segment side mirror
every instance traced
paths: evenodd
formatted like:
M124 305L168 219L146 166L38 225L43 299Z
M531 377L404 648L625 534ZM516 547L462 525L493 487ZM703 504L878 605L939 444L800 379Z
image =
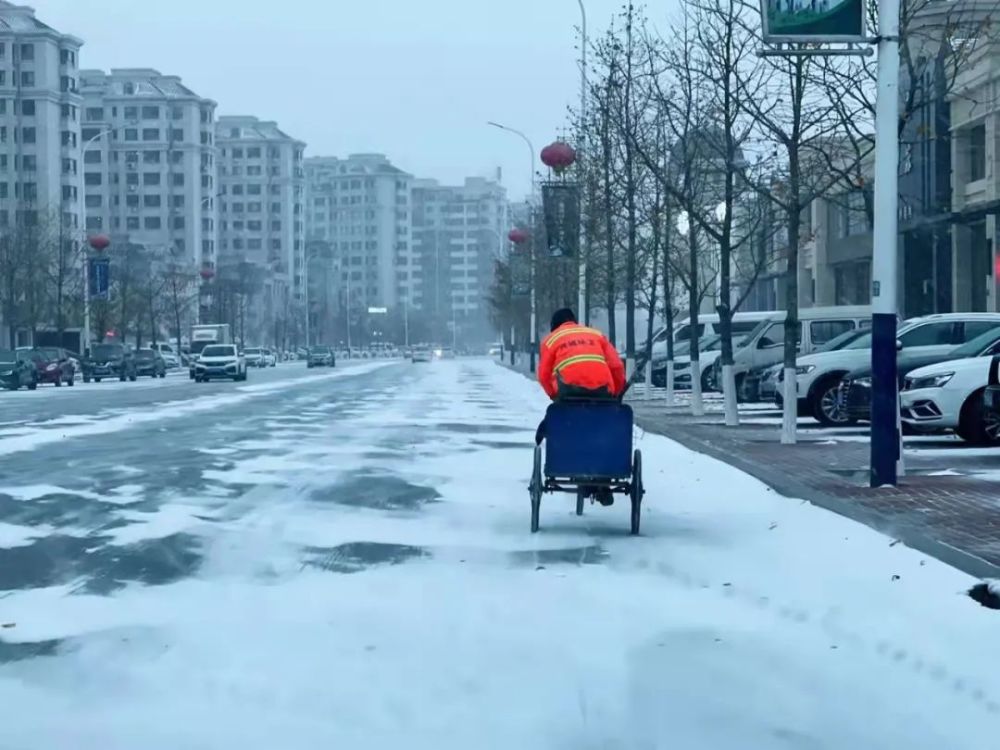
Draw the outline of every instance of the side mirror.
M903 344L901 340L897 339L896 342L896 351L898 352L903 350Z

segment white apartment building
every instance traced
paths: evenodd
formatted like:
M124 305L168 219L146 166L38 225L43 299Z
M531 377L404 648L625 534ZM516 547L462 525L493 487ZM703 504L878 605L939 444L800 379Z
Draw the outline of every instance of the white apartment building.
M223 116L216 122L216 144L219 150L220 214L220 276L225 274L225 267L248 263L259 269L262 284L260 304L255 301L250 305L251 320L248 327L255 341L278 343L278 339L302 340L305 323L305 176L303 165L305 144L283 132L276 123L249 116Z
M355 154L343 159L332 157L311 157L307 161L309 239L329 242L340 269L340 295L344 302L349 298L353 317L370 308L386 308L395 316L401 309L419 307L420 301L413 279L413 252L410 234L410 191L412 176L391 164L383 154Z
M190 268L193 273L203 267L213 267L216 260L218 228L217 183L217 150L214 144L215 102L199 96L183 85L179 78L144 69L84 70L80 73L83 107L82 144L86 226L89 233L104 232L116 243L130 243L147 249L154 260L179 264Z
M79 159L80 149L80 97L77 84L80 39L57 31L37 19L33 8L0 1L0 234L20 223L29 224L57 220L62 233L75 241L82 238L80 231ZM17 320L4 321L0 310L0 331L6 332Z
M507 225L508 207L505 190L498 182L475 177L466 179L462 186L443 186L432 180L418 180L413 183L413 250L416 266L411 273L419 306L429 323L431 330L439 339L479 343L492 336L487 299L494 272L494 261L500 257Z

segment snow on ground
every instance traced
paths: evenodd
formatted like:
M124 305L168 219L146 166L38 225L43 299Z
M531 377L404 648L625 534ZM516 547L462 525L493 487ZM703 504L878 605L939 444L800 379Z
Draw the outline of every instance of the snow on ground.
M998 616L964 597L970 578L853 522L774 492L734 469L654 435L638 432L647 489L642 537L628 537L626 503L574 516L570 496L544 497L541 534L529 535L527 486L533 429L546 403L535 384L490 362L458 360L400 369L399 386L363 391L347 406L317 401L291 416L313 413L312 423L274 414L275 430L234 447L214 481L257 481L213 515L181 494L142 521L154 535L188 531L201 536L207 557L196 575L165 586L131 585L107 597L76 593L67 585L13 592L0 600L0 619L17 625L0 633L6 643L62 641L58 656L0 664L1 748L358 748L655 748L992 750L1000 708ZM0 543L23 541L24 529L0 529ZM117 532L138 538L144 531L126 527Z

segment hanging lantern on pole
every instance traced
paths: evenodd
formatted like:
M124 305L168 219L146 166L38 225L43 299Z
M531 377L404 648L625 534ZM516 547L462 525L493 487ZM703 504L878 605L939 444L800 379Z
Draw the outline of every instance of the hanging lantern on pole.
M88 238L88 243L95 251L102 252L108 248L111 243L107 235L103 234L98 234L92 235Z
M569 144L562 141L556 141L542 149L541 154L541 158L542 162L557 174L561 176L563 172L575 163L576 159L576 152Z
M510 242L516 245L521 245L526 243L530 237L526 230L519 228L512 228L507 235Z

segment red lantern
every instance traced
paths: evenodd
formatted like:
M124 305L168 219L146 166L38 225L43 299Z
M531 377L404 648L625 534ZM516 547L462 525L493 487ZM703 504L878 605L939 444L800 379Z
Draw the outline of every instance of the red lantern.
M205 267L201 269L200 274L201 278L206 282L211 280L215 275L215 270L209 267Z
M528 241L529 237L528 233L524 230L519 228L514 228L509 231L508 238L514 245L521 245Z
M562 141L557 141L543 148L541 155L542 162L558 174L560 174L569 167L576 161L576 152L570 145Z
M110 244L110 240L107 235L101 234L89 236L88 241L91 247L98 252L104 251Z

